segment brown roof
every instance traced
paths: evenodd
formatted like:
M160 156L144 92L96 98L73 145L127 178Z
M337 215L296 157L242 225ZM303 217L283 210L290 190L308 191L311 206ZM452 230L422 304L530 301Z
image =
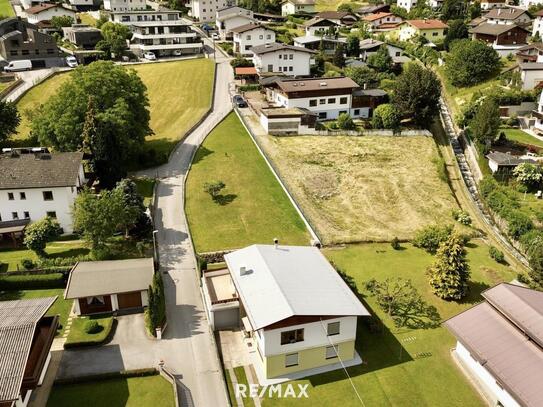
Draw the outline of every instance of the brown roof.
M83 156L82 152L46 153L28 153L24 154L20 153L11 153L7 152L0 154L0 189L52 187L75 186L77 182L79 171Z
M235 74L238 75L256 75L257 73L256 68L254 67L236 67L235 70Z
M319 12L316 16L324 19L341 19L349 16L354 18L357 19L357 17L351 13L350 12L332 11L321 11L323 12Z
M38 14L46 10L53 8L59 8L66 9L60 5L47 3L41 3L41 4L31 7L25 10L25 13L30 14Z
M512 20L516 19L526 12L526 10L515 8L494 8L484 15L483 17L487 19L499 19Z
M327 22L328 24L326 25L332 25L336 26L338 25L336 22L332 21L329 19L327 18L315 17L307 21L303 24L306 27L310 27L317 24L323 22Z
M407 23L415 27L415 28L424 30L425 29L433 29L448 28L448 25L441 21L436 19L421 19L417 20L406 20Z
M483 22L477 26L471 29L470 32L479 34L483 34L495 36L505 33L516 28L523 29L521 30L528 31L528 30L515 24L495 24Z
M543 405L543 354L542 349L538 346L509 320L488 302L484 302L469 309L443 323L468 350L473 358L479 362L522 406L538 407ZM542 297L543 293L537 293Z
M363 17L363 20L368 21L374 21L379 19L382 18L393 15L392 13L388 12L378 12L380 13L371 14Z
M284 80L278 81L277 84L284 92L301 92L328 89L355 89L360 86L350 78L346 77L334 77L332 78L316 78L306 79Z

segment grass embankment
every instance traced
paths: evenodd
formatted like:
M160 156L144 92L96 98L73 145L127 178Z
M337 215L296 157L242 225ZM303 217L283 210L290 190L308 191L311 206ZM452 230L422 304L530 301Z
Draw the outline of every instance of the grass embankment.
M358 2L354 2L347 0L317 0L316 3L316 10L319 11L333 11L337 10L337 7L344 3L347 4L352 4L355 9L360 7L364 5L366 3L362 1Z
M449 350L455 345L455 338L443 327L432 328L424 327L425 320L417 322L415 313L411 328L395 328L391 320L381 311L376 303L363 288L363 283L372 278L380 280L397 277L411 279L425 300L436 308L442 321L455 315L481 300L480 291L501 281L510 281L515 275L511 268L497 263L488 257L488 247L478 240L468 244L468 258L471 268L471 291L468 297L460 303L443 301L432 294L425 275L425 270L431 263L434 257L405 243L401 250L393 250L389 244L350 245L343 249L327 249L324 253L341 268L354 278L363 297L369 306L384 322L383 332L370 332L364 323L359 323L356 347L365 364L347 369L354 385L366 406L484 406L483 402L453 361ZM341 401L342 406L360 406L359 401L344 371L339 370L311 377L298 383L308 384L309 399L288 399L264 400L264 406L328 406Z
M86 383L54 386L47 403L47 407L72 407L75 399L78 407L95 407L99 406L120 407L175 407L172 385L161 376L157 376L136 377L107 380Z
M325 244L368 241L389 241L396 237L403 239L411 239L415 231L424 225L436 222L451 221L451 211L457 206L446 180L435 142L432 138L423 136L393 138L376 136L354 137L324 137L301 136L297 137L270 137L265 139L267 152L279 168L280 172Z
M187 180L186 205L186 212L196 250L202 252L238 248L255 243L271 243L276 236L282 244L308 244L310 239L304 224L270 170L236 115L232 113L212 131L197 152ZM215 200L203 190L204 183L220 179L227 186Z

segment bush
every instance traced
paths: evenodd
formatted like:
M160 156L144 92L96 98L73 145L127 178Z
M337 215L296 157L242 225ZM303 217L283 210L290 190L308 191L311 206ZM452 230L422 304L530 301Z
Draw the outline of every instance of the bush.
M396 237L395 236L391 242L391 247L395 250L399 250L401 248L399 239Z
M508 232L513 239L518 239L525 234L534 228L533 222L528 216L521 212L517 211L512 211L505 217L508 223Z
M35 269L36 267L36 265L33 260L29 259L23 259L21 262L22 267L27 270Z
M340 129L345 130L352 130L356 128L354 121L348 113L341 113L338 118L337 120L337 124Z
M460 223L467 226L470 226L472 222L470 215L466 212L462 210L453 210L453 218Z
M26 245L28 249L33 251L40 257L46 256L45 250L47 242L50 242L62 234L62 230L57 220L48 217L42 219L29 225L25 230L24 244Z
M439 246L442 242L446 241L451 234L453 230L453 225L431 225L420 229L417 231L413 240L413 245L416 247L421 248L430 253L434 254L437 250Z
M492 259L499 263L503 263L505 261L505 257L503 252L498 249L494 246L490 246L489 249L489 254Z
M100 332L102 329L102 327L97 321L93 320L88 320L87 322L86 320L84 327L84 331L88 334L94 334Z
M375 129L396 129L400 126L400 122L401 118L397 110L390 104L380 104L374 111L372 119L372 127Z
M65 288L65 280L62 273L52 273L50 274L28 275L8 275L0 278L0 290L22 290L35 289L58 288Z

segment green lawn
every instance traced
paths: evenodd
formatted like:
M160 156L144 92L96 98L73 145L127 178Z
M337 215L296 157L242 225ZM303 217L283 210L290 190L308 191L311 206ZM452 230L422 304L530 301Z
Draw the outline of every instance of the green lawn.
M442 321L466 309L481 300L480 291L501 281L510 281L516 274L508 267L497 263L488 257L488 247L479 240L469 243L468 257L471 268L471 295L461 303L443 301L432 295L424 272L432 260L432 256L408 244L402 244L402 250L394 251L389 244L375 244L353 245L342 248L325 250L326 255L356 280L357 285L369 307L384 320L385 327L382 333L372 333L360 322L357 338L357 349L366 364L348 369L354 384L366 406L484 406L483 402L451 359L450 350L455 344L455 339L443 327L423 329L395 328L391 320L387 318L363 289L363 282L373 278L380 280L396 276L411 279L425 299L437 308ZM309 384L309 399L287 399L265 400L265 406L298 406L302 405L321 406L333 405L340 399L342 407L360 405L344 372L340 370L312 377L299 382Z
M244 384L248 390L249 388L249 383L245 372L245 368L243 366L239 366L239 367L234 368L234 372L237 379L238 384ZM249 397L247 393L247 397L243 399L244 406L247 407L254 407L255 405L254 400L250 397ZM233 394L231 398L235 400L235 395L234 396Z
M543 141L527 133L520 129L507 128L499 129L499 132L504 132L508 140L514 141L526 145L531 145L543 148Z
M144 199L144 204L148 207L151 202L152 196L153 198L154 186L156 181L153 179L140 177L142 178L134 178L134 182L136 183L137 191Z
M79 407L99 407L103 406L114 407L174 407L174 397L172 385L161 376L157 376L138 377L123 379L117 379L70 385L60 385L54 386L50 395L47 406L52 407L71 407L75 405Z
M69 335L65 344L81 343L98 344L105 341L110 334L114 323L113 317L109 315L105 316L100 314L96 316L73 318ZM98 332L90 333L85 332L85 324L91 320L97 322L100 327Z
M256 243L271 243L276 236L283 244L309 244L309 236L303 223L235 114L232 113L212 131L197 152L187 180L186 211L189 224L197 252L203 252L237 248ZM203 189L204 183L219 179L224 182L226 187L215 201Z
M63 333L72 305L73 300L65 300L63 297L64 289L59 288L57 289L42 289L28 290L6 291L0 291L0 301L26 299L39 298L57 296L57 299L47 313L47 315L59 315L59 320L61 327L57 334L59 335Z
M15 15L14 11L10 4L9 0L0 0L0 16L9 17L10 17Z

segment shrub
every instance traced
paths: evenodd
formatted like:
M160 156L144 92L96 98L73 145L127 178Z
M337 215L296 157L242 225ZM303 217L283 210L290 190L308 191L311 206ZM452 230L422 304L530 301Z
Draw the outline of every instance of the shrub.
M372 119L372 127L376 129L396 129L400 126L400 122L401 118L397 110L393 105L389 104L380 104L374 111Z
M534 228L533 222L528 216L521 212L517 211L510 211L506 217L508 224L508 232L513 239L518 239L525 234Z
M225 185L223 181L217 180L218 181L213 181L204 183L203 187L205 192L209 194L212 198L212 199L216 199L220 193L222 189L224 189L226 185Z
M84 327L84 331L88 334L94 334L100 332L102 329L102 327L97 321L93 320L88 320L87 322L86 320Z
M391 242L391 247L395 250L399 250L401 248L399 239L396 237L395 236Z
M26 245L28 249L34 251L39 257L43 257L46 255L45 250L47 242L51 241L58 237L63 232L59 224L56 220L49 217L46 217L29 225L25 230L24 244Z
M470 226L472 222L470 215L466 212L462 210L453 210L453 218L460 223L467 226Z
M36 265L33 260L29 259L23 259L21 262L22 267L27 270L35 269L36 267Z
M431 225L420 229L417 231L413 240L413 245L416 247L421 248L432 254L436 252L439 246L442 242L446 241L451 234L453 230L452 225Z
M345 130L352 130L356 128L354 121L348 113L344 113L340 114L337 120L337 124L340 129Z
M494 246L490 246L489 249L489 254L492 259L499 263L503 263L505 261L505 257L503 252L498 249Z

